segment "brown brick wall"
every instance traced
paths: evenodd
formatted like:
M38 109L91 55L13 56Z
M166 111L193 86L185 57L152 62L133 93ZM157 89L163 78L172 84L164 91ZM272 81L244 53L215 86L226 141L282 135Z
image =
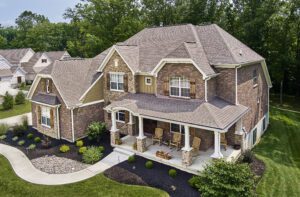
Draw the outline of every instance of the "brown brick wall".
M104 116L103 107L104 103L100 103L92 105L91 105L74 109L73 113L74 115L74 128L75 140L82 137L86 135L86 129L90 123L94 121L98 121L103 122L104 120Z
M128 133L128 127L127 123L129 122L129 112L125 112L125 123L120 122L116 122L117 128L121 134L127 135ZM111 115L109 118L108 116L108 112L104 111L104 120L106 124L108 130L110 130L112 125Z
M215 132L201 129L196 129L195 132L195 136L201 138L201 141L200 150L206 151L208 149L213 146L214 142L214 133Z
M196 98L199 99L204 99L205 97L205 83L203 79L201 78L203 77L201 73L191 64L166 64L159 72L157 76L157 94L160 95L164 95L164 81L169 79L170 77L177 76L183 76L191 80L191 79L195 79L196 81Z
M231 103L234 103L235 105L235 69L230 68L226 68L222 69L218 68L219 69L216 69L219 74L217 77L216 82L216 88L217 96Z
M124 92L110 91L107 87L107 81L108 81L107 77L107 73L112 72L122 72L127 74L128 78L128 92L132 93L136 93L135 78L129 68L119 55L115 52L110 59L103 70L104 84L103 82L104 98L106 104L112 101L116 100L122 96L126 95L128 93ZM118 59L118 64L117 68L114 64L114 60L117 59Z
M238 69L238 100L239 104L241 104L250 108L250 110L243 118L243 125L248 133L268 111L268 88L264 73L261 64L255 64L253 65L246 66ZM253 86L253 69L257 69L258 82L257 86ZM258 104L258 100L260 100L259 102Z
M208 101L214 100L212 99L215 98L216 94L217 83L217 79L215 78L213 78L207 81L207 97Z

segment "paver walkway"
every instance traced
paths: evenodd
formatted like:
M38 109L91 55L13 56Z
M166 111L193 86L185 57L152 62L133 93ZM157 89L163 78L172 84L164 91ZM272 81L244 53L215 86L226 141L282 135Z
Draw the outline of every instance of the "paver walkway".
M92 177L119 163L124 161L128 159L128 154L114 151L103 159L97 163L83 170L76 172L68 174L49 174L41 171L35 168L30 161L23 152L16 148L6 145L0 143L0 154L7 158L12 166L13 169L18 176L23 179L27 181L35 184L48 185L60 185L78 182Z

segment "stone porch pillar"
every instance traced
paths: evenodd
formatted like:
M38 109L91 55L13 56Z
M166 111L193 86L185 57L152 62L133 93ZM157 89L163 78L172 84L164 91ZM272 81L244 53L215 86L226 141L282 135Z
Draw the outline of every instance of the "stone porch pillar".
M185 135L185 145L183 149L182 147L182 164L185 166L190 166L192 163L192 150L193 150L190 146L190 134L189 127L188 125L184 125Z
M214 153L210 156L213 158L218 159L223 158L223 156L221 152L220 143L221 139L220 137L220 133L218 131L214 131Z
M143 119L140 115L138 118L139 118L139 134L137 138L137 151L141 152L145 152L146 150L146 136L144 136L143 123Z
M133 136L134 136L134 126L133 119L133 115L130 111L129 116L129 122L127 123L128 127L128 135Z
M120 140L120 134L118 128L117 130L116 121L116 112L114 111L113 110L111 114L112 126L110 131L111 135L111 144L114 145L116 144L116 140Z

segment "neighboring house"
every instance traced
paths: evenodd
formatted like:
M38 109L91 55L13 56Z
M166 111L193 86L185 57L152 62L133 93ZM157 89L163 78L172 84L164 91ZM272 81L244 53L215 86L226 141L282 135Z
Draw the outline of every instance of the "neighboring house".
M33 101L32 109L34 126L39 130L47 135L72 141L84 136L88 123L95 120L101 120L106 122L111 133L111 144L119 148L134 152L142 156L162 162L180 168L196 171L200 169L208 158L224 158L228 160L235 160L242 150L233 150L233 146L245 150L253 147L266 129L269 122L269 90L271 83L264 58L259 55L245 45L216 25L195 26L191 24L165 27L147 28L123 42L113 46L92 59L80 60L58 61L54 63L51 71L46 74L38 74L29 93L29 98ZM168 144L173 138L174 134L181 136L181 151L176 151L165 146L151 145L151 137L155 132L155 128L163 129L163 143ZM200 155L193 157L192 141L201 138ZM163 150L171 154L173 158L169 160L157 159L156 150ZM44 93L47 88L44 84L50 84L53 80L52 93ZM49 128L57 128L56 133L52 134ZM227 150L221 150L221 145L228 146ZM136 145L136 152L131 148ZM126 136L121 139L121 134Z
M67 51L54 51L52 52L38 52L33 55L28 62L22 63L22 68L27 72L26 77L26 81L29 83L33 81L37 73L41 72L44 69L55 61L57 60L61 60L67 58L71 57L70 56Z
M15 66L20 66L22 62L23 63L28 62L34 54L35 52L30 48L24 48L20 49L1 49L0 51L0 55L2 56L11 64Z
M11 86L16 86L21 83L24 82L25 82L25 76L26 72L20 67L19 66L15 66L9 63L5 58L0 55L0 82L2 81L9 82Z

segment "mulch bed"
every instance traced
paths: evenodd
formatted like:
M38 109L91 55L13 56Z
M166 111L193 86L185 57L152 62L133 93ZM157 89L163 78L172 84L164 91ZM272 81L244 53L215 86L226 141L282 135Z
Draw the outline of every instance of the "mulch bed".
M190 197L199 196L200 194L198 191L189 186L188 181L193 175L183 171L176 169L177 173L177 177L173 178L168 175L168 172L172 167L153 161L154 166L153 169L147 169L145 166L145 162L149 160L139 156L135 156L136 158L136 162L131 164L125 161L111 168L104 172L106 176L116 181L129 184L140 185L146 185L157 188L161 189L169 193L170 196L175 197Z
M50 156L53 155L79 161L81 162L82 160L82 155L78 154L78 147L76 147L75 143L71 143L67 141L54 139L49 137L51 141L51 143L50 147L46 149L42 147L41 143L35 143L34 140L35 137L39 137L43 140L45 137L44 135L40 133L36 130L32 128L28 128L30 129L21 137L16 141L13 141L12 138L14 137L12 131L8 131L6 135L8 137L4 140L0 140L0 143L6 144L17 148L26 154L26 155L30 160L48 155ZM109 132L106 132L103 136L99 143L94 141L91 141L86 138L82 139L84 143L84 146L93 146L91 145L100 146L104 146L105 149L103 153L103 158L113 151L113 149L110 145L110 137ZM64 144L70 146L70 151L66 153L61 153L59 150L60 146ZM36 148L33 150L29 150L25 149L31 144L36 144ZM33 139L29 139L26 137L28 133L33 133L34 137ZM17 142L21 140L25 140L25 144L21 146L19 146Z
M250 165L251 171L256 175L260 177L262 177L263 173L264 175L265 170L265 166L264 162L260 160L254 156L252 163Z

